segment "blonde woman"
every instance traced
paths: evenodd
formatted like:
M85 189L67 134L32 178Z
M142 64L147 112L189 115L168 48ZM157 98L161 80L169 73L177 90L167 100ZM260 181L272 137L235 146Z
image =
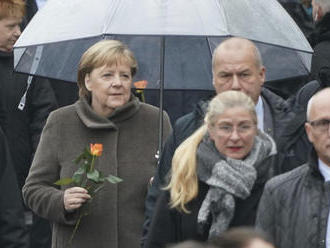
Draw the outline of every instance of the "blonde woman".
M172 161L172 168L170 182L158 201L146 247L150 248L163 247L170 243L175 243L187 240L195 240L204 241L217 236L232 226L250 225L254 224L257 206L266 180L272 176L273 166L273 157L276 153L276 146L271 137L257 129L257 121L254 103L251 98L241 92L235 91L227 91L216 96L210 103L205 119L205 124L196 131L177 148Z

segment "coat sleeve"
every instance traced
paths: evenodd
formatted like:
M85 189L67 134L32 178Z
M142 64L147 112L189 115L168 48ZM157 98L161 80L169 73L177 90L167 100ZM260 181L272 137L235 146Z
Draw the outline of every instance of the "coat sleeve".
M176 147L175 142L175 135L174 130L168 138L164 146L158 166L157 166L155 174L153 178L153 182L149 188L146 198L145 205L145 217L144 221L143 228L141 243L141 247L143 247L147 236L152 219L153 214L156 203L161 191L161 187L165 186L166 176L171 167L171 161Z
M259 204L257 212L256 223L256 228L267 233L269 235L271 239L275 241L275 231L276 229L275 225L276 225L275 221L276 215L276 199L274 199L274 196L270 185L269 182L266 185L260 201Z
M2 86L0 83L0 126L2 129L6 128L6 116L8 115L6 111L5 102L5 98L6 100L4 92L2 88Z
M0 197L0 247L13 248L23 248L28 247L28 243L27 234L25 230L25 225L24 210L20 194L17 183L16 177L13 166L11 162L9 149L4 135L0 127Z
M156 204L154 214L148 235L145 244L144 248L164 248L168 244L177 242L176 233L177 233L176 210L170 209L169 206L169 191L162 191Z
M39 141L42 130L45 124L48 117L49 113L57 108L57 101L53 90L48 80L39 78L35 78L32 82L31 87L28 91L27 98L28 103L27 105L30 119L29 126L31 136L33 152L35 152Z
M64 192L54 184L60 177L60 167L58 155L58 150L60 146L60 134L59 130L61 129L61 116L57 116L55 112L52 112L49 117L41 135L40 142L36 152L25 184L23 188L23 197L27 206L40 216L54 222L73 225L74 223L76 213L68 215L67 214L64 208Z

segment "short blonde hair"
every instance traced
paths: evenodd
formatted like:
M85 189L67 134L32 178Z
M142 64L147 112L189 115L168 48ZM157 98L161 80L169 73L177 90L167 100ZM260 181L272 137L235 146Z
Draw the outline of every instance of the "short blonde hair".
M213 128L219 116L227 110L236 107L241 107L247 110L251 115L256 125L257 123L257 119L254 102L251 98L242 92L238 91L226 91L219 94L210 101L203 125L190 136L185 141L179 145L174 154L172 161L172 166L170 183L165 189L170 191L170 207L175 208L186 213L190 213L186 208L186 204L196 197L198 192L197 161L197 157L196 155L198 146L209 129Z
M106 65L110 66L114 64L121 63L130 65L132 77L136 74L137 68L137 62L133 53L128 47L121 42L117 40L104 40L99 42L98 42L89 48L82 56L79 64L78 71L77 81L79 89L79 97L90 97L91 93L87 89L85 85L85 76L90 73L96 68Z
M5 18L12 17L23 18L25 14L25 1L21 0L0 0L0 20Z

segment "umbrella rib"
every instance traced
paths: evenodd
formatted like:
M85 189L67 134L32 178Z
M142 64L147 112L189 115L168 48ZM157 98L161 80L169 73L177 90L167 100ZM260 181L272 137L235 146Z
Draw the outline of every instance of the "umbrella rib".
M228 29L229 29L228 23L227 19L228 20L226 13L224 10L225 9L221 7L220 2L222 0L215 0L216 6L217 6L219 11L223 13L224 14L220 15L224 17L225 27L224 26L225 30L226 28L227 34L231 34L230 33Z
M208 36L205 37L205 38L207 42L207 45L209 49L211 59L213 60L213 52L211 48L210 41Z
M113 18L116 14L117 10L118 11L121 0L114 0L112 3L114 4L109 4L109 5L107 13L111 13L112 12L113 14L108 16L108 18L104 23L102 33L103 36L105 36L106 32L107 29L108 31L108 28L112 22ZM110 10L114 9L113 10L113 11Z

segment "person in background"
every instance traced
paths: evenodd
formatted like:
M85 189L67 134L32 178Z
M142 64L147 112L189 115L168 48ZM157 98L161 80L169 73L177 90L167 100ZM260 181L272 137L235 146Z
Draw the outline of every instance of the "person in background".
M326 67L330 67L330 0L312 0L313 12L313 18L316 24L314 30L309 37L309 41L314 51L312 59L311 70L311 79L319 79L318 75L319 75L321 68Z
M313 20L311 12L311 0L278 0L292 18L297 24L305 36L306 37L310 36L309 35L312 31L314 26L313 24Z
M272 242L266 234L262 232L258 231L253 228L249 227L239 227L237 228L232 228L213 240L211 243L219 248L275 248L272 243Z
M12 162L10 153L6 138L0 125L0 195L0 247L7 248L29 248L29 243L26 235L25 226L24 208L21 199L21 194L18 187L17 182L16 176Z
M81 187L57 186L53 183L62 178L71 177L78 166L72 161L91 143L99 143L103 145L103 153L98 162L98 169L105 175L110 173L124 180L119 185L106 185L94 198L90 205L90 213L82 219L72 243L72 247L108 247L117 248L138 246L143 220L143 205L148 185L157 161L155 157L158 148L159 118L159 109L148 104L142 103L131 93L132 80L137 70L137 62L132 52L120 41L112 40L104 40L93 45L82 56L78 70L78 82L80 99L74 104L59 109L51 113L42 134L41 140L35 155L30 172L23 189L23 196L27 205L39 215L50 220L53 224L53 231L52 248L62 248L67 245L76 224L81 207L91 197L87 190ZM163 133L167 137L171 129L168 115L164 112L163 117L164 128Z
M12 157L13 163L17 178L19 189L23 186L31 164L33 155L37 146L42 129L50 112L57 108L56 98L48 80L38 78L16 73L13 71L14 65L13 46L21 34L20 25L25 14L25 2L21 0L2 0L0 3L0 90L2 105L1 111L3 130L7 138L9 147ZM31 237L31 247L38 248L33 241L40 242L45 239L50 245L50 236L45 234L50 232L50 227L49 223L34 216L34 222L32 227L31 236L40 221L42 224L42 234L36 238ZM27 216L31 216L31 211L26 211Z
M307 112L307 121L305 124L306 131L309 139L313 145L308 162L292 171L273 178L267 183L259 205L256 224L259 229L264 231L269 234L277 248L305 248L330 247L330 230L329 213L330 203L329 199L330 191L329 183L330 179L330 130L329 126L330 120L330 88L325 88L318 92L308 101Z
M218 236L232 226L254 225L257 206L262 193L265 182L274 175L274 156L276 152L276 144L270 136L258 129L258 125L254 102L250 97L240 91L225 91L212 99L209 105L204 124L188 138L176 149L172 162L170 182L161 195L156 207L146 244L146 248L161 248L168 244L181 242L187 240L206 241Z
M263 87L266 69L263 65L260 54L256 46L250 41L246 39L238 37L234 37L226 40L219 45L213 53L212 65L213 77L213 85L217 94L221 93L228 90L242 91L251 97L256 105L256 110L258 122L258 128L273 137L278 148L277 163L276 162L275 174L279 174L292 169L300 165L305 162L307 158L306 151L310 146L306 137L301 137L301 133L296 131L296 127L293 125L288 128L287 127L292 117L289 112L290 106L280 97ZM145 205L145 219L143 232L141 242L141 246L143 246L148 234L148 230L151 222L156 201L161 192L160 188L168 184L167 175L171 167L172 158L175 150L183 141L202 125L208 101L199 102L194 111L178 119L174 125L172 133L166 142L161 156L159 165L154 176L152 185L149 189ZM283 161L287 161L283 168Z

